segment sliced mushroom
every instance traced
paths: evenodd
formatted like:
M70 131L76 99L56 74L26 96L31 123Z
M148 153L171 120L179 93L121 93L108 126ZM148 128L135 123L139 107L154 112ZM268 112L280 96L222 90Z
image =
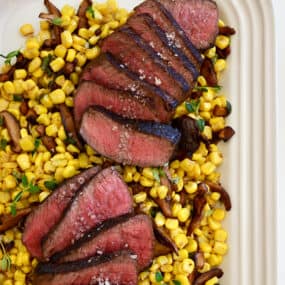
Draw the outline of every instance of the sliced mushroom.
M50 152L55 153L56 147L57 146L55 141L53 137L48 136L44 135L46 136L42 136L41 139L41 140L43 144Z
M157 241L171 249L171 251L174 251L177 255L178 253L178 249L176 245L169 235L168 234L163 228L159 227L154 223L153 222L153 227L155 236L157 240Z
M226 127L220 131L219 130L218 137L218 138L224 141L225 142L232 138L235 133L234 129L232 127L228 126Z
M27 208L25 209L17 210L17 214L14 216L10 215L4 215L0 217L0 231L1 233L16 226L20 221L30 213L32 209L31 208Z
M234 28L227 26L223 26L225 27L219 27L219 34L229 36L234 35L236 32Z
M207 82L207 85L213 87L217 86L218 81L217 78L216 72L215 72L213 64L211 60L207 58L205 58L201 66L200 73L200 74L204 76Z
M83 147L78 137L75 126L74 120L72 114L69 109L65 104L60 104L59 107L60 112L63 124L67 135L73 138L75 142L77 147L82 150L83 148Z
M223 271L219 268L214 268L206 272L201 274L201 275L196 278L193 284L194 285L203 285L209 280L214 277L216 277L221 278L223 275Z
M225 116L229 115L229 111L227 107L223 107L216 105L213 110L213 114L214 116L218 116L227 117Z
M26 115L27 114L29 109L27 101L23 101L20 106L20 111L22 115Z
M206 182L212 192L216 192L220 194L221 196L221 198L220 198L224 205L226 210L229 211L230 211L232 207L231 202L230 196L229 195L226 190L222 187L222 185L208 181Z
M21 152L21 148L19 144L20 138L20 127L18 122L14 116L10 113L7 111L2 111L1 113L0 111L0 115L4 120L5 124L8 130L8 132L13 144L12 146L12 150L17 153Z
M204 255L202 252L196 252L194 255L195 266L198 270L203 268L204 264L205 264L205 260Z
M155 203L158 205L165 217L170 218L172 218L173 217L171 208L172 208L171 202L171 198L166 197L165 199L161 199L157 198L154 199Z
M80 5L77 13L78 18L79 16L78 29L85 28L89 27L88 26L88 20L86 16L86 12L88 8L88 7L92 6L92 1L90 0L83 0Z
M37 117L38 117L35 111L36 110L30 109L29 109L26 114L26 119L29 123L34 124L36 124Z
M59 9L50 1L48 0L44 0L44 4L46 7L49 13L54 15L58 17L61 17L61 13Z
M172 252L172 249L169 247L162 244L156 240L154 242L154 257L159 257L159 256L168 254Z
M216 48L216 52L219 57L220 58L225 59L230 55L231 51L231 47L229 46L224 49L222 49Z
M35 128L39 135L42 136L45 134L45 126L43 125L37 125L39 126L35 126L37 127Z

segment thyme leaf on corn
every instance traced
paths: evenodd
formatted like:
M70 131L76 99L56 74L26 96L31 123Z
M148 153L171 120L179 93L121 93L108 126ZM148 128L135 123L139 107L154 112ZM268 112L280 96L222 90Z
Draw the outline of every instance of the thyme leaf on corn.
M185 105L186 108L189 113L196 113L197 115L200 105L200 100L198 99L196 100L191 100L190 102L186 102Z
M13 101L18 102L23 102L24 100L24 98L20 95L13 95Z
M62 22L62 19L58 17L52 19L52 24L57 26L61 26Z
M37 138L36 140L35 138L34 146L34 150L32 152L33 155L38 149L41 143L41 140Z
M209 89L213 89L214 91L219 92L222 88L222 86L218 85L214 86L197 86L192 89L195 91L208 92Z
M163 274L159 271L155 273L155 278L157 282L161 282L163 279Z
M11 266L11 259L7 252L5 247L1 239L0 240L0 244L2 252L3 257L1 259L1 270L4 271L9 271Z
M6 59L5 62L5 64L11 64L11 60L15 57L16 57L20 54L20 50L16 50L14 51L13 51L9 53L6 55L0 54L0 58L1 57L5 59Z
M195 122L197 122L198 127L201 132L203 132L203 131L205 127L205 121L203 119L199 119Z
M42 60L41 69L49 76L53 75L52 74L52 71L49 66L50 62L53 60L53 57L50 53L49 55L43 58Z
M92 6L89 6L86 10L86 12L90 13L93 19L94 17L95 19L95 14L94 10Z
M4 122L4 120L2 116L0 116L0 126L3 126Z
M181 282L177 280L174 280L172 281L174 285L181 285Z
M1 150L5 150L6 147L8 143L9 142L5 139L1 139L0 142L0 148Z
M52 190L56 189L57 185L58 185L56 181L54 180L49 180L51 181L46 181L45 180L44 185L47 189Z
M28 182L27 176L26 175L22 175L21 179L21 183L23 187L28 187L29 183Z

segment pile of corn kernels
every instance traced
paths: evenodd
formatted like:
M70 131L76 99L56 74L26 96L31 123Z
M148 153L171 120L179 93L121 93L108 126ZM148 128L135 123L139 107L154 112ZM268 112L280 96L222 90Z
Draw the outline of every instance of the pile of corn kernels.
M73 105L73 96L83 66L89 61L97 57L100 53L99 41L107 36L127 21L128 11L119 8L115 0L109 0L105 3L95 4L86 12L89 27L77 29L79 19L74 8L68 5L62 6L60 19L61 41L54 49L43 49L44 41L51 38L51 23L47 21L40 21L40 32L36 35L31 24L24 24L19 31L26 39L25 47L21 52L27 61L27 68L15 69L12 79L0 83L0 112L6 110L15 117L20 127L20 153L14 153L11 144L11 138L5 125L0 120L0 216L11 215L11 205L15 205L16 211L20 211L45 200L51 192L50 183L59 183L96 164L102 164L106 160L86 145L82 151L69 140L63 125L59 111L55 107L59 104L65 104L71 109ZM188 277L195 268L193 254L198 251L203 253L205 261L199 272L206 272L222 263L224 255L228 252L227 232L222 225L226 213L219 193L210 192L206 195L207 203L203 210L203 218L199 227L195 229L191 236L187 236L187 228L191 220L193 205L181 203L181 193L187 194L190 201L194 199L200 182L205 181L220 182L218 167L223 163L223 156L217 145L201 143L199 148L191 158L169 162L169 173L176 186L175 191L171 191L172 218L166 218L153 199L165 199L170 192L167 186L161 184L154 169L129 166L120 166L124 181L130 185L136 183L150 189L133 194L134 202L142 211L152 216L156 225L165 229L178 248L178 252L165 254L155 258L151 266L139 275L139 285L156 284L191 284ZM4 246L9 245L6 252L0 251L0 265L3 269L0 273L0 285L17 285L32 284L32 273L38 261L31 257L21 240L22 235L21 228L16 227L1 233L0 237ZM189 113L185 102L176 108L175 118L185 115L204 120L203 136L210 141L214 132L218 132L226 126L225 117L213 115L214 106L227 107L227 98L214 88L207 88L202 93L197 114ZM225 49L230 45L230 37L219 35L216 40L216 46L206 51L205 56L213 60L218 79L226 66L226 60L217 57L216 48ZM35 121L31 124L20 110L24 101L36 115ZM41 141L41 135L49 136L55 142L55 148L52 152ZM75 67L72 73L67 76L61 72L66 63L74 63ZM24 176L28 184L36 186L37 191L29 191L23 180ZM207 86L207 80L201 75L198 80L199 86ZM218 284L218 277L207 280L206 285ZM5 64L2 68L2 74L12 69L10 64ZM48 63L48 70L43 64L50 54L51 59ZM42 135L39 131L39 125L45 131ZM225 26L221 20L218 25Z

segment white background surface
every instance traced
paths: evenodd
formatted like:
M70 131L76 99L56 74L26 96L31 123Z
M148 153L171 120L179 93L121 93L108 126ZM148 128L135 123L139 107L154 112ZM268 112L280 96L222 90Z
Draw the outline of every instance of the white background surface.
M277 111L277 133L278 165L277 169L278 173L278 285L284 285L285 283L285 210L285 129L284 125L285 119L285 94L284 90L285 76L285 35L284 31L285 25L285 1L281 0L273 0L275 12L275 22L277 46L277 79Z

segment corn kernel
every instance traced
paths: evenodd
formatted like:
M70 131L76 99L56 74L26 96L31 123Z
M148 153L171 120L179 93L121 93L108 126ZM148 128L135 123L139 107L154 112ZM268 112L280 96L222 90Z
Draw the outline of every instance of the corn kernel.
M24 283L25 285L25 274L20 271L21 270L16 270L14 274L14 277L16 281L20 281Z
M206 86L207 84L207 82L204 76L199 76L197 80L200 85L202 86Z
M94 44L95 46L100 39L100 36L93 35L88 41L89 41L89 44L94 46Z
M66 57L66 61L69 62L73 62L75 58L76 54L76 50L74 49L68 49L67 55Z
M85 64L87 59L86 56L80 53L79 52L76 56L77 62L78 60L78 65L81 67Z
M176 244L179 249L180 247L180 249L185 247L188 243L188 240L185 234L183 233L181 233L174 236L175 245Z
M206 57L211 58L215 57L216 53L216 47L215 46L209 49L205 52Z
M223 50L224 49L228 47L230 43L230 38L228 36L222 35L218 35L216 38L215 45L219 48Z
M92 48L86 50L86 55L87 59L91 60L96 58L100 53L100 47L96 46Z
M179 221L183 223L187 221L189 219L190 215L190 210L187 208L182 208L178 213L177 217Z
M192 273L195 267L195 264L193 260L189 258L187 258L183 260L182 263L182 269L185 273L190 274Z
M208 175L209 175L213 172L215 171L216 167L212 162L208 162L204 163L201 167L201 170L203 174Z
M50 63L50 66L53 71L56 72L60 71L63 67L64 67L65 63L63 59L59 57L58 57Z
M67 52L67 49L64 45L60 44L61 45L57 45L54 51L54 53L57 57L64 58Z
M67 4L63 6L61 10L62 15L65 16L70 17L74 16L75 12L75 9L71 6Z
M208 223L209 227L213 230L217 230L217 229L221 228L221 223L217 221L211 217L208 217Z
M30 160L28 154L22 153L23 154L19 154L19 156L17 158L17 162L19 166L22 170L26 170L26 169L30 168L31 165Z
M205 253L211 253L212 249L211 245L209 243L205 242L200 242L199 246L201 250Z
M63 170L63 173L62 174L64 178L68 178L72 177L77 173L76 170L74 166L68 166Z
M14 94L15 92L15 88L12 82L10 81L6 81L3 85L4 91L9 94Z
M78 34L79 36L87 40L91 35L92 34L89 30L85 28L81 28L80 30L79 28Z
M214 234L214 238L216 241L225 242L227 239L228 234L227 233L224 229L219 229L215 230Z
M215 209L212 215L212 216L216 221L220 221L224 220L225 216L225 211L223 209L219 208L218 208L216 209Z
M145 187L152 187L153 185L153 181L143 176L141 176L140 179L140 184Z
M62 89L66 95L70 95L75 89L74 85L73 84L70 80L65 80L64 84L62 85ZM73 100L72 103L73 105Z
M71 47L73 43L73 39L70 31L66 30L65 31L61 33L61 41L64 47L65 46L66 48L70 48Z
M214 244L213 248L213 252L218 253L216 254L222 255L222 256L226 254L228 250L228 248L227 244L223 242L215 241Z
M123 178L126 183L128 183L132 182L133 179L132 174L131 172L125 171L123 175Z
M219 283L219 281L218 277L214 277L210 279L206 282L205 281L205 285L214 285Z
M25 24L21 26L20 29L20 33L24 36L28 36L33 34L34 33L34 29L32 25L30 24Z
M172 230L177 229L179 224L177 219L169 218L167 218L166 221L165 225L167 229Z
M145 201L147 197L147 194L145 192L141 192L139 193L134 195L134 201L137 203L141 203Z
M173 271L173 266L169 264L165 264L161 266L161 271L164 273L169 273Z
M50 194L49 192L41 192L39 195L39 202L43 202Z
M61 89L57 89L53 91L49 94L49 96L53 104L60 104L65 102L65 98L66 98L64 91Z
M181 285L191 285L187 276L188 275L181 274L177 274L176 276L175 274L174 280L179 281Z
M164 185L161 185L157 187L157 193L159 198L161 199L165 199L167 195L168 191L168 187Z
M52 125L47 126L45 131L47 136L55 137L57 136L58 128L55 124L50 124Z
M12 280L8 279L6 279L3 283L3 285L14 285Z
M25 69L16 69L14 73L14 79L16 80L25 79L27 75L27 73ZM17 91L16 93L18 93Z
M30 135L20 139L19 143L23 151L33 151L35 148L34 141L33 137Z
M191 160L187 158L185 159L182 161L181 160L180 166L183 170L187 172L192 170L193 166L193 161L191 161Z
M163 214L160 212L158 212L155 217L154 220L156 224L156 225L160 227L160 226L164 226L165 222L165 218Z
M184 186L184 190L185 189L187 193L192 194L196 192L198 188L198 186L196 182L191 181L187 182Z
M224 70L226 67L226 61L223 59L218 59L214 65L214 68L216 72L220 72Z

